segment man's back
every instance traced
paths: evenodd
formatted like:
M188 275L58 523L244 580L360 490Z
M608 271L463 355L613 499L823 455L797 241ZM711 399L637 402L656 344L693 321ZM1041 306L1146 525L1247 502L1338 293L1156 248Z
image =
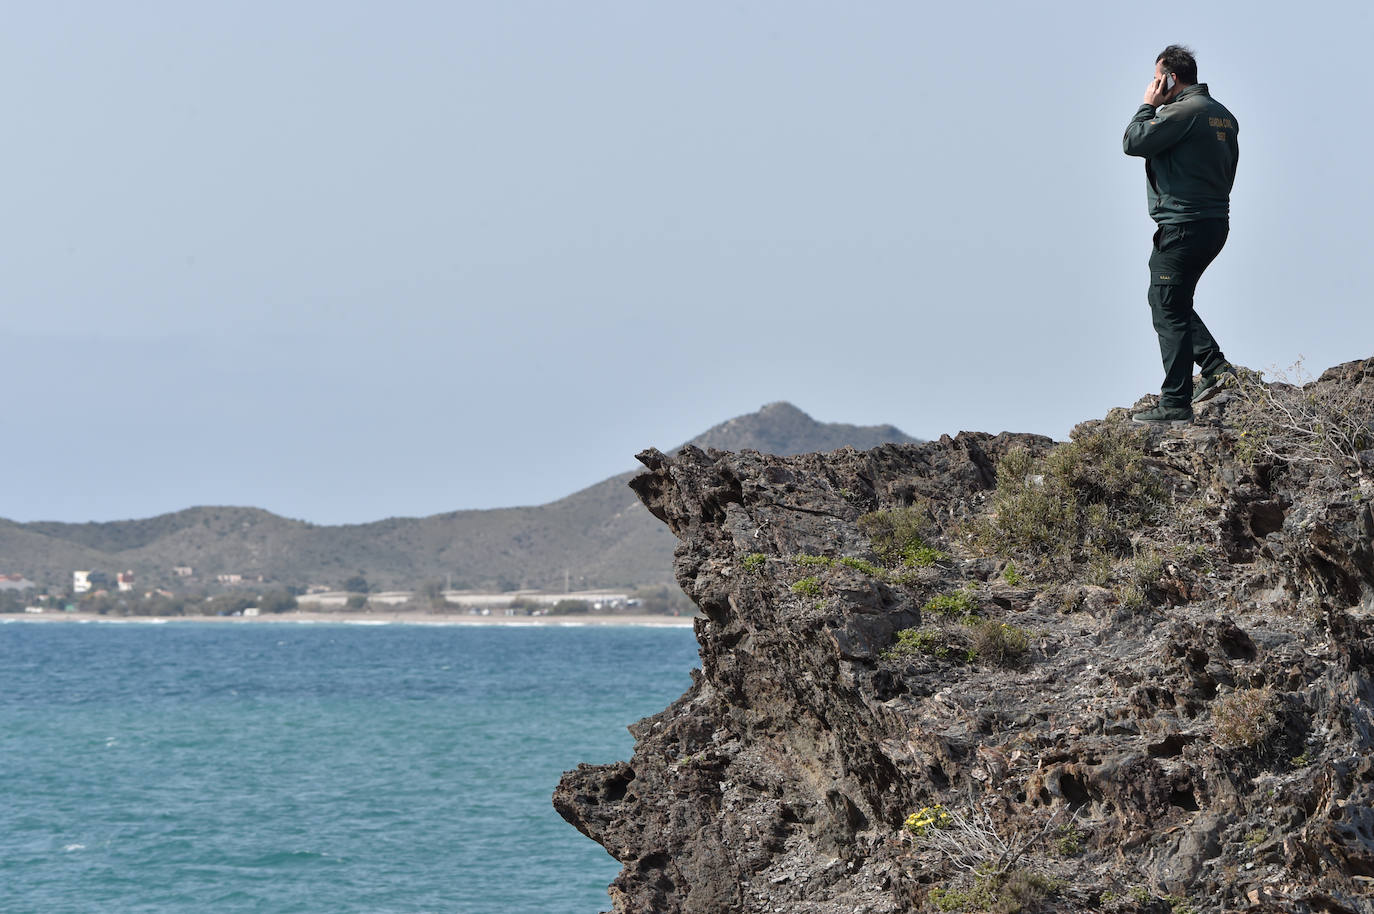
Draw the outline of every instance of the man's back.
M1123 145L1125 154L1146 157L1147 193L1151 217L1159 224L1174 224L1207 219L1229 218L1229 195L1234 182L1238 160L1237 121L1225 107L1210 96L1206 83L1185 87L1171 103L1155 109L1142 104L1126 130Z

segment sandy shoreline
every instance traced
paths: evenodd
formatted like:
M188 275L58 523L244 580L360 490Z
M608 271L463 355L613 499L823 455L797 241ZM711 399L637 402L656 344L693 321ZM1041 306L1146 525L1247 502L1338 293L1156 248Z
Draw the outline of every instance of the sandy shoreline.
M0 614L0 624L11 622L135 624L213 623L218 624L323 624L368 625L408 624L417 625L455 625L529 627L596 627L619 626L663 627L692 627L692 616L593 614L564 616L487 616L464 613L433 613L420 611L346 612L292 612L251 617L189 616L156 617L150 616L112 616L89 613L59 612Z

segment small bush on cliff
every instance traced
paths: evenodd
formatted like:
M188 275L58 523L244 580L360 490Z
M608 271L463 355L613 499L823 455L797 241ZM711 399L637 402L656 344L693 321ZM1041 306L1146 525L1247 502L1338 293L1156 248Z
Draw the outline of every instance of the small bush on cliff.
M1170 905L1171 914L1197 914L1196 909L1186 898L1175 895L1169 895L1164 897L1164 901Z
M1374 446L1374 375L1363 373L1338 381L1313 381L1299 361L1287 370L1273 370L1274 382L1266 384L1261 373L1241 369L1237 374L1238 409L1232 410L1241 430L1237 443L1237 456L1250 463L1263 458L1293 463L1322 463L1359 469L1359 453Z
M844 557L839 560L839 564L850 568L870 576L885 580L886 576L885 572L871 563L855 557Z
M900 660L916 656L927 656L939 659L947 659L963 662L972 662L976 654L967 637L956 630L938 626L924 626L917 628L909 628L897 632L893 646L883 654L884 659Z
M918 836L924 835L933 829L944 828L953 824L953 818L947 809L941 803L934 806L925 807L909 815L903 824L903 830Z
M799 595L809 597L817 597L822 595L823 591L823 586L818 578L810 576L801 579L794 583L791 588L792 592Z
M991 619L981 621L974 630L973 641L973 648L978 659L1001 666L1014 666L1021 662L1029 648L1029 638L1024 629Z
M970 663L979 660L1002 666L1015 666L1023 659L1029 648L1029 635L1022 629L1010 624L979 618L972 588L966 588L933 597L924 604L923 613L938 623L901 630L895 635L894 644L883 656L887 659L899 659L919 655Z
M911 567L920 568L927 568L949 557L946 553L922 543L913 545L903 552L904 564Z
M1130 613L1139 613L1148 606L1146 591L1138 583L1128 582L1116 589L1115 594L1118 604L1126 611Z
M1018 869L998 875L985 877L978 880L973 889L974 895L961 907L941 908L941 910L956 910L963 909L994 914L1018 914L1039 909L1041 901L1059 893L1061 884L1042 874L1026 869ZM954 900L947 895L947 900Z
M958 625L944 624L905 629L896 633L893 646L883 654L884 659L899 660L916 656L926 656L938 659L972 664L976 661L1007 667L1017 666L1024 660L1029 648L1029 635L1021 628L992 620L980 620L975 616L963 616Z
M743 557L741 561L741 565L746 572L755 572L762 571L767 561L766 555L759 553L752 553Z
M1116 558L1107 552L1095 549L1090 551L1087 557L1087 565L1084 571L1084 577L1088 583L1101 587L1109 587L1116 576Z
M1041 874L1026 870L1016 870L1006 874L979 878L968 888L933 888L928 897L937 910L944 912L960 911L985 912L992 914L1016 914L1037 908L1040 901L1058 892L1059 888L1053 880Z
M1132 558L1130 572L1131 581L1145 590L1157 586L1165 570L1165 561L1163 556L1152 548L1138 553Z
M1082 851L1085 834L1074 822L1059 827L1057 835L1052 844L1054 851L1059 857L1074 857Z
M922 608L924 613L954 617L972 616L976 610L972 594L966 589L935 596L927 601Z
M1041 900L1059 892L1060 886L1046 876L1016 864L1029 845L1018 845L1002 837L985 810L974 803L967 810L947 808L941 805L926 807L909 816L903 825L905 837L919 848L936 852L957 869L971 875L972 883L961 886L933 888L926 898L937 910L991 912L1011 914L1034 909Z
M909 816L903 824L907 838L919 848L932 850L959 869L984 875L1005 871L1003 865L1015 862L1007 860L1012 852L1009 842L1003 838L986 811L972 800L966 809L950 809L942 805L924 808Z
M797 564L806 568L831 568L837 566L843 566L888 583L907 583L905 576L891 572L864 559L852 556L835 557L803 554L797 554L791 558Z
M922 504L874 512L861 516L857 522L860 530L869 537L873 550L886 566L928 567L946 557L944 553L928 545L924 537L931 525L927 507Z
M1215 729L1215 740L1219 745L1229 748L1257 748L1267 742L1279 724L1277 699L1270 688L1253 688L1235 691L1219 698L1213 703L1212 712Z
M1156 593L1166 567L1164 557L1154 549L1139 552L1128 561L1119 563L1112 560L1110 555L1100 554L1093 556L1088 567L1087 576L1090 582L1102 586L1110 586L1119 576L1123 579L1113 589L1119 605L1127 612L1138 613L1152 605L1151 595Z
M1039 460L1020 448L1005 455L999 463L991 516L973 525L974 540L985 550L1015 561L1047 578L1071 575L1073 563L1095 554L1124 555L1129 551L1131 531L1158 518L1167 493L1146 464L1139 433L1118 426L1104 426L1059 446Z
M1078 538L1066 535L1077 528L1077 503L1059 488L1047 486L1044 474L1033 472L1040 468L1034 458L1025 450L1015 450L1006 455L998 464L998 484L992 505L993 515L974 526L976 542L986 551L1021 560L1023 567L1038 571L1052 562L1070 555Z
M1146 471L1142 446L1144 435L1129 428L1118 426L1103 426L1054 449L1046 458L1046 470L1049 477L1070 487L1084 504L1104 506L1129 518L1143 519L1154 513L1165 493L1157 479Z

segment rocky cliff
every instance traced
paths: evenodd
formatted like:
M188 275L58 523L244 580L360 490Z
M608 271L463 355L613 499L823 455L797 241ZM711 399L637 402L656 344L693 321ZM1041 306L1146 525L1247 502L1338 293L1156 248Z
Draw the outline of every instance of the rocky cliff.
M1337 367L1303 388L1249 378L1209 402L1186 430L1133 427L1124 409L1079 426L1064 445L1033 435L964 433L929 443L790 457L684 449L676 458L646 450L633 490L677 538L676 578L706 616L696 624L703 664L688 692L666 710L635 725L632 760L567 772L553 797L559 813L625 865L610 889L616 913L682 912L1129 911L1374 912L1374 549L1372 545L1374 359Z

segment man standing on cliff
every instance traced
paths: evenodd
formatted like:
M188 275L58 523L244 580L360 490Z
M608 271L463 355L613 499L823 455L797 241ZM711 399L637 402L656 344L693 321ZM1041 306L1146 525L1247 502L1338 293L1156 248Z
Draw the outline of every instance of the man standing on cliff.
M1135 422L1180 427L1193 419L1192 404L1209 398L1233 376L1233 369L1194 308L1194 293L1201 275L1224 246L1229 230L1229 199L1238 161L1237 124L1230 112L1210 96L1207 85L1198 83L1196 61L1190 49L1172 44L1157 57L1154 76L1140 106L1126 129L1123 144L1126 155L1145 157L1149 213L1157 224L1149 265L1151 276L1148 297L1159 342L1165 375L1158 407L1133 415ZM1195 361L1201 369L1201 381L1194 390L1192 369Z

